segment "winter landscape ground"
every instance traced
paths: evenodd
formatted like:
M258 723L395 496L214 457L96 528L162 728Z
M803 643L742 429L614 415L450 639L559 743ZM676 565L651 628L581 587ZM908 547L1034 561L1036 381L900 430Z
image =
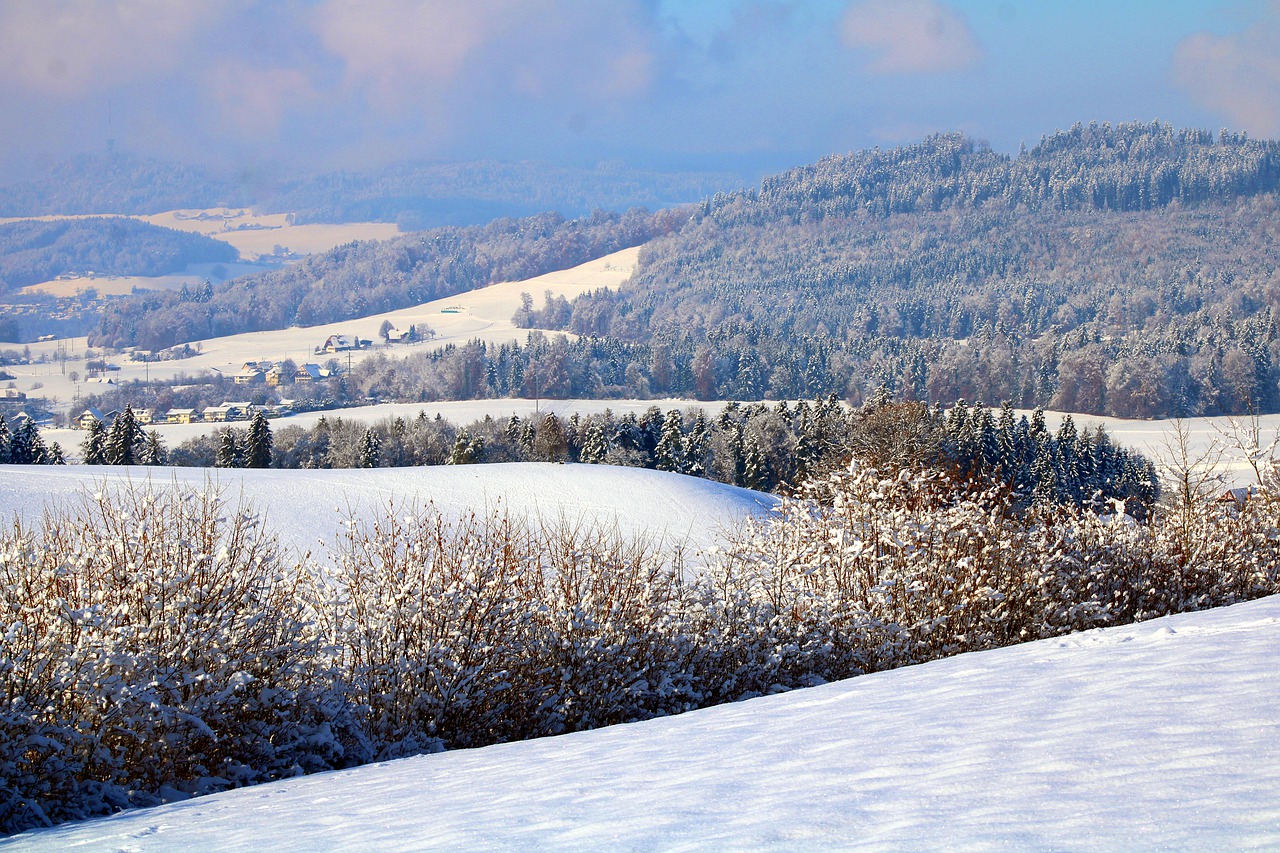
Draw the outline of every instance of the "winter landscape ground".
M553 738L425 756L250 788L15 837L0 845L10 850L411 850L993 849L1060 850L1273 849L1280 845L1280 805L1274 789L1280 774L1280 686L1274 677L1274 656L1280 645L1280 597L999 649L661 719Z
M34 521L43 505L65 505L85 495L131 483L163 489L214 486L233 505L241 501L259 511L284 546L322 558L347 517L365 518L393 503L400 506L431 503L448 517L456 517L469 510L501 509L516 515L615 525L627 536L646 536L673 546L687 544L693 549L708 547L745 516L764 512L775 503L775 497L707 480L642 469L535 463L363 470L262 471L165 468L152 470L99 466L0 466L0 518L7 522L16 515Z

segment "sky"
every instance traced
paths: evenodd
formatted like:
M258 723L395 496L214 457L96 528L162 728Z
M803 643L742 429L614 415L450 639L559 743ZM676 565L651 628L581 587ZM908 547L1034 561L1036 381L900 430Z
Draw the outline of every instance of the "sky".
M18 180L71 154L117 150L223 168L355 170L402 160L540 160L583 167L613 161L640 168L735 170L759 175L834 153L911 142L937 131L961 131L1008 152L1076 122L1143 120L1280 137L1280 0L508 0L0 0L0 180Z

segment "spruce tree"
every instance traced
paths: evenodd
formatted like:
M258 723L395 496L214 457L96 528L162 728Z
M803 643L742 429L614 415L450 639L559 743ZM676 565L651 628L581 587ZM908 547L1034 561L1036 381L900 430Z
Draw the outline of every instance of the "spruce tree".
M661 428L659 437L654 450L654 467L661 471L681 472L684 467L685 448L682 426L683 418L678 410L672 409L667 414Z
M244 459L243 452L235 429L227 428L222 431L215 462L215 466L219 468L242 468Z
M140 464L152 466L166 465L168 461L167 452L163 444L159 431L152 430L146 434L146 440L139 458Z
M141 427L137 422L131 406L126 406L125 410L115 420L106 439L104 450L106 464L131 466L137 464L145 438Z
M87 434L81 444L81 455L83 463L87 465L99 465L106 464L105 446L107 437L107 431L101 421L94 418L87 429Z
M11 462L11 446L12 442L9 429L7 424L2 416L0 416L0 464L5 464Z
M269 468L272 460L273 439L270 427L264 414L260 411L256 411L249 427L245 451L245 467L259 469Z
M9 441L8 461L12 464L40 464L40 459L43 454L43 443L33 419L24 418L18 424Z
M594 464L603 463L609 451L609 442L606 435L603 420L597 418L590 421L587 426L582 448L580 454L580 460L585 463Z
M377 434L371 429L367 428L362 437L359 462L361 468L377 468L380 464L380 441Z

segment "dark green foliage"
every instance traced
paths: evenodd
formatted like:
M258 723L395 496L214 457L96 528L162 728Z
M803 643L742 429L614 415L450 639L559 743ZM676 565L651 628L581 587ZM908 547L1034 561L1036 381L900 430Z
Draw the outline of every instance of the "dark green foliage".
M260 411L255 411L247 435L245 454L245 467L262 469L271 467L273 440L270 426L264 414Z
M49 280L65 272L94 272L100 275L128 275L155 276L182 270L189 264L231 262L238 258L238 251L228 244L205 236L151 225L137 220L124 218L88 218L45 221L30 220L0 224L0 293Z
M104 463L111 465L132 465L140 463L145 451L147 440L144 430L138 422L130 406L126 406L123 412L116 417L108 433L103 449Z
M376 432L370 429L366 429L361 442L359 460L359 468L378 468L381 462L380 440Z
M95 419L91 421L81 445L81 458L84 465L96 465L107 464L107 460L105 447L107 439L107 430L101 421Z
M245 443L242 435L242 431L235 428L227 427L216 433L217 448L215 466L219 468L245 468Z
M637 357L637 377L672 393L745 399L802 397L836 392L858 401L883 384L899 396L923 400L1010 399L1020 406L1141 417L1273 411L1280 407L1280 332L1275 319L1280 300L1271 224L1279 213L1280 149L1277 143L1154 125L1082 126L1054 135L1016 159L1003 156L959 135L936 136L916 146L835 157L767 179L759 189L714 196L678 233L649 243L634 276L620 291L583 295L574 301L567 330L663 348L673 365L669 383L654 383L652 362Z

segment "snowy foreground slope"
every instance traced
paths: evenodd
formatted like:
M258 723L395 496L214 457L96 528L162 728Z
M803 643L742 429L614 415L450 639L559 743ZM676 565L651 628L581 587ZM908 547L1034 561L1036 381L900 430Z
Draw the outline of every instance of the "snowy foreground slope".
M261 512L284 546L322 558L349 510L366 518L394 500L397 505L431 501L447 516L493 508L555 520L615 522L623 533L703 548L715 542L722 528L731 527L745 515L763 512L776 501L768 495L693 477L641 469L593 465L562 465L547 463L508 463L498 464L387 469L306 470L261 470L75 466L0 466L0 520L9 521L15 513L33 523L44 504L63 504L107 486L153 483L156 487L188 486L202 488L211 481L233 505L241 498Z
M1280 596L1244 604L984 652L669 718L541 740L421 757L261 786L15 837L14 850L510 849L812 849L817 848L1082 850L1280 848L1280 682L1274 668L1280 645Z

